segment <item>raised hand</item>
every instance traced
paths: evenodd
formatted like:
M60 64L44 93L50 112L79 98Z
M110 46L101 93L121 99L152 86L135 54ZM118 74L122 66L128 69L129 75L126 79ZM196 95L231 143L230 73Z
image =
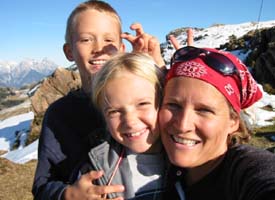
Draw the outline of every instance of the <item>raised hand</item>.
M165 65L164 61L161 55L160 44L157 38L147 33L145 33L143 29L141 24L137 23L135 23L130 26L130 29L135 31L136 33L136 35L135 36L128 33L124 33L120 36L130 42L132 45L134 53L135 52L141 52L148 53L155 61L157 65L161 67Z
M192 46L194 45L193 38L193 32L192 28L189 28L187 31L187 46ZM169 38L170 41L176 50L180 48L180 46L178 42L174 36L172 35L170 35Z
M106 194L110 193L123 192L124 190L124 186L122 185L114 185L104 186L94 185L93 182L94 180L98 179L103 175L103 171L92 171L88 173L81 176L79 180L72 185L67 187L64 192L63 197L64 200L101 200L105 199ZM122 196L114 199L112 200L123 200Z

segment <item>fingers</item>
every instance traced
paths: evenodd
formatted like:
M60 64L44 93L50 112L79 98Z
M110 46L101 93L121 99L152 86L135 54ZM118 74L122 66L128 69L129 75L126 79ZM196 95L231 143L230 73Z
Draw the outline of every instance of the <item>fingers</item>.
M121 38L125 39L132 44L133 44L136 38L136 36L134 36L127 32L121 34Z
M136 32L135 36L125 32L126 33L122 33L121 36L122 38L127 40L128 41L132 44L133 50L135 52L148 52L148 48L149 40L150 40L152 36L146 33L144 33L143 29L141 24L137 23L133 23L130 27L130 29L135 31Z
M131 43L134 52L148 52L149 44L150 43L152 43L153 36L150 35L146 33L141 34L143 35L135 36L125 33L123 33L122 35L121 33L121 37Z
M157 65L162 67L163 65L164 67L165 63L161 55L160 44L157 38L149 34L144 32L142 25L138 23L135 23L130 26L130 29L135 31L136 33L136 35L135 36L128 33L124 33L120 36L124 39L125 39L131 43L133 48L133 52L139 52L148 53L155 61Z
M105 186L95 185L93 184L95 180L100 178L103 174L103 171L91 171L81 176L77 182L73 185L69 187L68 188L65 192L66 197L75 197L72 199L77 200L87 199L94 200L101 200L106 199L107 194L112 193L120 193L124 191L124 186L122 185L115 185ZM116 200L122 199L120 198L116 198ZM67 198L70 199L72 198Z
M194 46L193 33L192 27L191 29L190 27L187 31L187 46ZM179 43L177 40L174 35L170 35L169 38L170 41L173 46L176 50L180 48L180 44Z
M120 193L124 191L124 186L122 185L111 185L109 186L95 186L91 188L90 187L87 191L88 196L93 199L106 199L107 195L107 194L112 193ZM121 198L115 198L118 199L123 199Z
M171 43L176 50L180 48L180 44L179 43L175 37L174 35L169 35L169 39Z
M114 193L119 193L123 192L125 188L124 187L123 185L113 185L105 186L107 185L102 186L96 185L92 188L89 188L87 192L90 194L95 194L101 196L105 194Z
M99 178L103 175L103 171L92 171L83 175L81 175L81 177L75 182L74 186L78 188L80 190L81 190L85 191L87 187L88 188L92 186L93 186L93 181Z
M102 176L103 176L104 172L103 174L103 171L89 171L91 172L87 172L89 173L82 175L86 177L85 178L92 180L92 181L98 179Z
M193 32L192 28L189 28L187 31L187 46L194 46L193 36Z
M133 29L136 33L136 36L141 35L144 33L142 25L139 23L133 23L130 27L132 31Z

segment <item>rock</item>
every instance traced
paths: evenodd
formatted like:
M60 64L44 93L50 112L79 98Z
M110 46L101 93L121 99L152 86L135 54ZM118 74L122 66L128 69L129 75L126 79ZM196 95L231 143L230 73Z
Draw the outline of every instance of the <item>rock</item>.
M35 114L40 114L45 112L49 105L58 99L65 95L70 91L79 88L81 83L79 73L75 71L68 70L64 68L57 68L55 72L49 77L45 79L44 80L39 88L34 94L31 98L32 107Z
M80 88L81 84L80 76L78 71L62 68L57 68L53 74L42 81L40 86L35 92L31 98L31 103L32 109L35 115L31 126L31 130L26 143L29 144L38 138L40 133L41 127L42 122L44 114L50 104L62 97L66 95L69 91L74 90Z
M262 85L266 84L270 84L274 89L275 87L275 27L273 27L269 29L265 29L259 32L255 36L252 41L251 50L252 50L251 57L254 57L255 59L254 63L252 63L253 70L253 74L258 83L262 84Z

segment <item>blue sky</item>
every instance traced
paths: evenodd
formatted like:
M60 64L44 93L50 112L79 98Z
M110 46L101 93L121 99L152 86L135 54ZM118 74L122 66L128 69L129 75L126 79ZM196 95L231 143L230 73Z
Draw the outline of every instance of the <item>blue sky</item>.
M12 0L0 0L0 18L1 22L0 37L0 61L15 61L19 62L26 58L31 58L41 60L46 57L58 64L65 67L71 64L66 59L61 48L64 42L64 36L66 21L68 16L75 6L82 2L81 0ZM185 27L193 27L206 28L216 23L229 24L236 24L253 21L257 23L262 0L198 0L194 1L178 0L106 0L109 3L116 9L122 18L124 31L131 32L128 27L134 22L138 22L142 24L145 31L157 37L161 42L165 42L165 35L176 28ZM263 6L260 21L275 20L275 0L263 0Z

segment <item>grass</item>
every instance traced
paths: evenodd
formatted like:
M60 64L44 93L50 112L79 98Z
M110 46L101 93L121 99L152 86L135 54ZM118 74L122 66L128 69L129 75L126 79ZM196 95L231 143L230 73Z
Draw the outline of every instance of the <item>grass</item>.
M32 200L33 198L31 191L34 174L36 166L36 161L31 161L25 164L16 164L6 159L2 158L0 158L0 199L3 200Z
M255 146L266 149L269 148L273 148L275 149L275 122L273 125L264 127L256 128L254 130L254 134L252 138L249 143L250 144L254 146ZM271 136L274 137L274 138L272 141ZM275 119L272 120L275 121Z

